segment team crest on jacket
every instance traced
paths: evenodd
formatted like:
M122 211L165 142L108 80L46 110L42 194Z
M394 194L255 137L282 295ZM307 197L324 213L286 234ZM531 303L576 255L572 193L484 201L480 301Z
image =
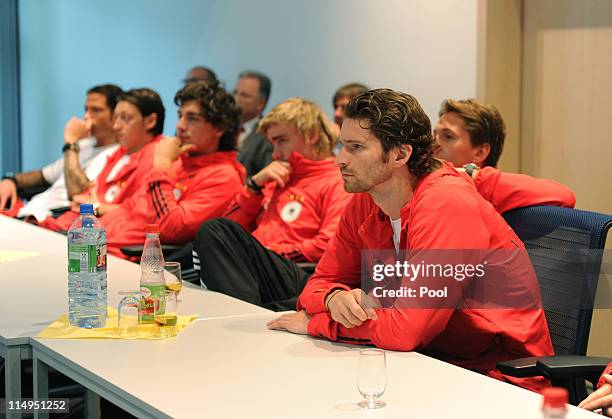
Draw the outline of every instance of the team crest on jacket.
M174 189L173 190L173 194L176 200L179 201L183 193L187 190L186 186L185 186L179 182L177 182Z
M120 186L117 184L113 184L115 185L110 186L106 192L104 196L104 200L109 203L115 202L114 201L118 194L120 190Z
M295 221L299 216L301 212L302 208L302 204L297 201L291 201L284 205L280 213L281 218L284 222L289 223Z

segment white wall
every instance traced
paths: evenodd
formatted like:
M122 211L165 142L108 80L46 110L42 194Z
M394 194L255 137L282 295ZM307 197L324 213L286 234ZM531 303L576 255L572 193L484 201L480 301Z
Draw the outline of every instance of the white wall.
M21 76L24 170L39 167L59 155L64 122L74 114L82 114L84 94L89 86L112 81L126 88L148 86L160 92L167 108L166 133L173 133L177 110L171 101L186 70L192 65L203 64L214 69L231 90L239 72L246 69L256 69L268 73L273 83L270 107L290 96L302 96L315 101L331 114L331 97L335 89L346 82L361 81L373 87L388 87L411 93L417 97L430 117L435 118L440 103L446 97L463 98L476 96L477 36L477 0L186 0L178 1L156 0L20 0Z

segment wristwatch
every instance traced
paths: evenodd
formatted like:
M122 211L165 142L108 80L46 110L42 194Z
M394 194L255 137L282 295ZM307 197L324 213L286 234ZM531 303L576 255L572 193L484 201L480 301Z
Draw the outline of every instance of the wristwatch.
M474 170L478 170L480 168L474 163L469 163L463 166L466 172L470 177L471 178L473 178L473 174Z
M251 175L250 177L247 178L246 182L246 186L257 193L261 193L261 192L263 189L263 187L256 184L253 179Z
M70 150L78 153L80 150L80 148L78 144L76 143L67 143L63 145L62 149L62 153L67 152L65 151Z

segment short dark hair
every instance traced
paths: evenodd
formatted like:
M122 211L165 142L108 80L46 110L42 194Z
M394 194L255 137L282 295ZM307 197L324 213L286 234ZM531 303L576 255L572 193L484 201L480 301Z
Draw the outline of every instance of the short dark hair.
M101 84L103 85L98 85L91 88L87 91L87 96L91 93L95 93L100 94L105 96L107 105L113 114L116 105L118 101L119 96L124 93L121 88L113 84Z
M367 91L352 99L345 108L346 118L358 120L362 128L370 130L380 141L385 158L391 149L406 144L412 146L412 153L408 161L408 166L410 173L418 178L421 178L439 167L440 163L434 158L434 141L431 131L431 124L428 117L414 97L408 94L387 89L376 89Z
M364 92L369 90L369 87L363 84L354 82L341 86L335 93L332 100L332 105L335 109L336 103L339 99L344 97L350 100Z
M271 91L271 81L268 76L260 72L251 70L246 70L248 71L241 72L238 79L247 78L256 78L259 82L259 96L264 100L264 104L267 104Z
M143 118L153 114L157 114L157 121L155 126L147 132L155 136L162 134L164 126L165 110L162 100L158 93L149 88L136 88L128 91L119 96L118 101L126 101L137 107Z
M241 111L235 101L233 96L229 93L217 82L214 83L201 81L187 84L177 92L174 98L174 103L179 107L183 106L186 102L195 101L200 105L202 113L206 121L216 127L224 131L219 143L218 151L226 151L235 150L236 146L236 142L240 127L240 117Z
M217 76L213 70L207 67L203 66L195 66L189 70L189 73L194 70L200 70L206 73L206 77L205 79L199 78L195 79L187 78L183 80L184 84L201 81L214 82L218 82Z
M506 133L505 125L502 117L496 107L490 104L482 103L475 99L458 100L448 99L442 103L439 113L440 117L447 113L454 112L463 120L466 130L470 135L470 141L473 146L478 146L484 144L490 144L490 149L489 154L483 163L484 166L496 167L502 152Z

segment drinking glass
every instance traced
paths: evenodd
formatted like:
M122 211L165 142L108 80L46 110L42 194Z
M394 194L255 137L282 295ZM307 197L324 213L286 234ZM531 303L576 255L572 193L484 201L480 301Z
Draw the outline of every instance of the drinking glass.
M159 328L159 336L166 338L177 336L178 302L176 293L172 291L166 290L158 297L160 298L154 300L154 319L156 324Z
M181 293L182 285L181 266L179 262L170 261L172 262L165 262L164 268L165 286L166 290L169 290L175 292L177 296Z
M374 409L384 407L386 404L382 401L377 399L385 392L386 386L386 355L384 350L378 349L362 349L359 353L359 365L358 388L361 394L366 400L359 402L358 405L363 408Z
M118 305L118 333L122 336L131 336L136 334L139 323L139 310L141 298L141 294L139 290L123 290L118 293L123 296Z

